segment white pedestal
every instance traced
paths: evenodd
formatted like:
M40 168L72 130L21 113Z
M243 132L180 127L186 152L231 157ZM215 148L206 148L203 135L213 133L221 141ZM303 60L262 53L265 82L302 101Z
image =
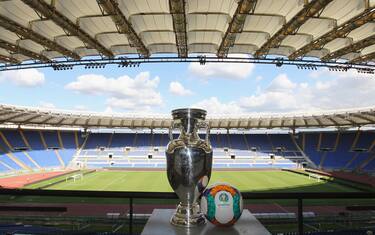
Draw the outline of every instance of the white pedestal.
M188 228L177 227L170 224L170 219L174 211L173 209L155 209L152 214L145 226L143 231L141 235L186 235L184 234L193 235L257 235L268 235L270 234L266 229L248 210L244 210L240 218L234 226L230 227L219 227L214 225L209 222L206 224L198 227Z

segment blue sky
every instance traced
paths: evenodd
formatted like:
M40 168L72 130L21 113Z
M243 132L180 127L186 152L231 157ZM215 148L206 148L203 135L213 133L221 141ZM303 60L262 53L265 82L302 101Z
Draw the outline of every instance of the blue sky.
M139 67L131 68L119 68L114 65L109 65L103 69L86 69L77 66L73 70L55 71L50 68L0 72L0 103L5 104L72 110L124 113L155 113L168 114L173 108L188 107L198 107L205 108L212 114L278 113L321 111L356 108L375 106L375 76L359 74L355 71L344 72L331 72L326 69L320 69L316 71L306 70L299 70L293 66L283 66L279 69L273 65L235 64L208 64L204 65L184 63L172 63L168 64L143 64Z

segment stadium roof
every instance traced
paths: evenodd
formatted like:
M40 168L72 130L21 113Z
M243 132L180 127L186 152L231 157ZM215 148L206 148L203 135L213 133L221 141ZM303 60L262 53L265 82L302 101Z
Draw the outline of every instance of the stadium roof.
M157 116L145 115L131 115L94 113L73 111L51 110L45 109L6 105L0 105L0 124L5 125L9 124L41 127L45 126L60 127L99 128L149 128L153 129L162 128L169 128L172 120L169 115L161 115ZM256 115L248 114L250 115L212 116L207 116L211 129L249 129L272 128L309 128L332 127L357 127L375 124L375 109L366 108L368 109L345 110L323 113L290 114Z
M0 0L0 62L14 64L32 60L49 63L53 60L80 60L89 56L100 56L104 58L113 58L123 55L129 55L139 57L148 57L155 54L163 53L186 57L192 54L213 54L219 57L225 57L229 54L246 54L259 58L275 55L287 57L292 60L304 57L315 57L323 61L342 59L356 64L375 60L375 10L375 0L78 0Z

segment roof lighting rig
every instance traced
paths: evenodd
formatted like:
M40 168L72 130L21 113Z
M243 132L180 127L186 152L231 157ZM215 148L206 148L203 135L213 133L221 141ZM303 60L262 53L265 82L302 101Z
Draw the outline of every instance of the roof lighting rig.
M141 63L142 62L136 62L125 60L121 61L118 65L119 69L121 66L122 68L125 67L139 67Z
M115 65L120 68L131 68L138 67L142 64L147 64L180 63L198 63L201 65L205 65L208 63L222 63L265 64L274 65L278 67L294 65L299 69L304 70L317 70L318 68L325 67L332 71L346 72L351 69L357 70L360 73L374 74L375 68L375 63L354 63L338 61L299 60L290 60L287 58L282 57L276 58L264 58L242 57L229 57L223 58L212 56L199 55L184 58L173 56L175 57L142 57L126 58L122 57L114 58L106 58L88 59L59 61L43 62L32 60L26 62L15 64L7 62L0 64L0 71L17 70L35 68L44 68L51 67L55 70L71 70L73 67L82 66L86 69L97 69L104 68L108 65Z
M306 70L317 70L317 66L316 66L312 64L300 64L296 65L297 67L297 69Z
M54 64L50 66L54 69L53 70L57 71L56 70L58 71L63 70L71 70L73 69L73 65L59 64Z
M105 68L106 64L107 63L89 63L91 64L86 64L84 68L87 69L94 69L94 68L96 69L101 68Z
M350 70L350 67L338 66L330 66L328 67L329 71L347 72L348 70L349 68Z
M358 73L369 74L375 74L375 69L367 68L358 68L356 69Z

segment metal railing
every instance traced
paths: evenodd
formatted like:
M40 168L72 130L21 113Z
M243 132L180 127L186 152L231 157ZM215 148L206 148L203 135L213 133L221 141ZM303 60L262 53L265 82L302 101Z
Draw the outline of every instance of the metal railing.
M126 192L118 191L99 191L77 190L51 190L29 189L0 189L0 195L23 196L51 196L66 197L109 198L118 198L129 199L129 234L133 234L133 218L134 210L133 212L134 199L178 199L177 194L170 192L140 192L130 191ZM297 212L298 234L304 234L303 221L303 201L310 199L375 199L375 192L345 192L341 193L323 192L282 192L278 193L260 192L242 192L243 199L251 200L272 199L292 199L297 200Z

